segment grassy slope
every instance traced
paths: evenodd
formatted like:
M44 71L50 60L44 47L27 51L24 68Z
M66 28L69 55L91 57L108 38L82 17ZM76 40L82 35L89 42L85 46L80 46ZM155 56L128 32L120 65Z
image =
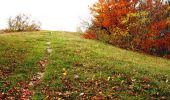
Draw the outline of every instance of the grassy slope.
M0 51L1 49L0 55L3 55L3 52L7 52L5 48L8 48L9 52L14 52L10 45L13 45L14 49L18 49L18 54L23 55L15 59L28 59L20 65L25 65L25 63L30 66L27 71L19 76L23 76L28 77L29 73L35 73L36 69L36 63L43 55L45 50L45 46L44 46L46 39L50 40L52 43L52 47L53 51L51 56L49 58L49 63L46 69L45 74L40 85L34 88L36 92L33 98L38 99L49 97L54 97L56 96L62 98L78 99L83 98L87 99L92 98L94 99L103 97L112 99L115 98L122 99L141 98L145 99L150 98L166 98L167 100L170 93L170 61L165 59L145 55L133 52L120 49L107 44L92 40L83 39L80 35L76 33L54 32L51 34L48 32L44 32L46 33L36 34L32 33L24 34L23 33L14 35L0 35ZM4 58L0 58L0 65L2 66L4 61L11 61L5 56ZM14 77L18 76L18 73L14 72L10 77ZM24 68L16 67L15 70L22 69ZM23 47L27 49L25 52L22 51ZM26 51L30 51L30 56ZM75 76L79 76L75 80ZM25 70L27 70L27 67L24 67ZM9 46L5 44L8 42ZM12 64L14 62L8 62ZM0 80L4 80L3 78Z
M160 58L156 57L152 57L145 55L124 50L114 47L110 45L99 42L98 41L88 40L81 38L80 34L55 32L51 37L52 47L54 50L52 55L50 58L49 64L46 70L45 76L43 81L46 84L53 90L59 91L63 93L62 97L66 97L63 95L70 92L71 98L75 98L79 99L79 94L84 92L87 99L92 96L98 95L106 97L123 98L131 98L136 96L134 95L138 95L137 97L145 99L152 96L156 98L157 97L167 97L170 92L170 83L166 81L170 79L170 61ZM79 76L79 80L75 80L74 78L75 74ZM66 72L68 74L65 76L61 75ZM56 96L55 92L53 95Z
M38 71L38 67L37 62L44 56L45 46L45 36L41 31L41 34L32 32L33 33L16 33L4 34L0 34L0 93L3 92L7 92L11 87L15 86L20 82L24 82L28 80Z

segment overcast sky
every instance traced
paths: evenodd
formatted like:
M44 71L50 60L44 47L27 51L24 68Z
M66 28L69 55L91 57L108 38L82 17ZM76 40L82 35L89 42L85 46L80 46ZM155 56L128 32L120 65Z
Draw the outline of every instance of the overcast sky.
M90 14L90 12L88 6L93 4L93 3L98 0L0 0L0 27L1 29L6 27L7 20L10 16L14 16L20 13L31 15L35 18L33 19L38 19L42 24L42 29L51 30L59 30L72 31L76 31L76 28L79 22L80 22L80 18L88 18Z

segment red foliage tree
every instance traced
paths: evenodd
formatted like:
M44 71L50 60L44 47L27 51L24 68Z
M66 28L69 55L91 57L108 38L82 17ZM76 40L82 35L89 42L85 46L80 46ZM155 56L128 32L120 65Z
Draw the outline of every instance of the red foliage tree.
M92 14L94 18L92 27L93 26L94 28L94 25L97 30L106 30L110 38L109 42L113 44L114 45L124 48L129 48L134 50L141 51L151 54L162 56L165 56L170 54L170 33L168 29L169 29L169 5L159 0L147 0L143 1L139 0L100 0L94 4L91 8Z

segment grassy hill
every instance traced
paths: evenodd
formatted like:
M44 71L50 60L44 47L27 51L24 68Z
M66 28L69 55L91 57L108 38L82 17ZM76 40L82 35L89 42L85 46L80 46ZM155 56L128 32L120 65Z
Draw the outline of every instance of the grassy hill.
M161 58L142 54L117 48L111 45L100 42L99 41L83 39L79 33L59 32L42 31L40 32L29 32L4 34L0 34L0 99L9 98L24 98L23 95L27 98L38 99L36 100L45 99L88 99L96 100L109 99L166 99L170 99L170 61L166 59ZM41 72L41 67L39 63L45 59L47 62L42 76L35 85L31 86L29 84L32 78L39 72ZM47 48L52 48L52 53L48 55Z

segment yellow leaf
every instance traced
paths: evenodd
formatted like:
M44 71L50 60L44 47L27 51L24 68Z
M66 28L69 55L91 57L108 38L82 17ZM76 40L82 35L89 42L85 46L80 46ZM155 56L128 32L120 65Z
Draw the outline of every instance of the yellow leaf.
M65 77L67 74L66 70L63 74Z
M112 77L108 77L107 80L109 81L111 78Z

